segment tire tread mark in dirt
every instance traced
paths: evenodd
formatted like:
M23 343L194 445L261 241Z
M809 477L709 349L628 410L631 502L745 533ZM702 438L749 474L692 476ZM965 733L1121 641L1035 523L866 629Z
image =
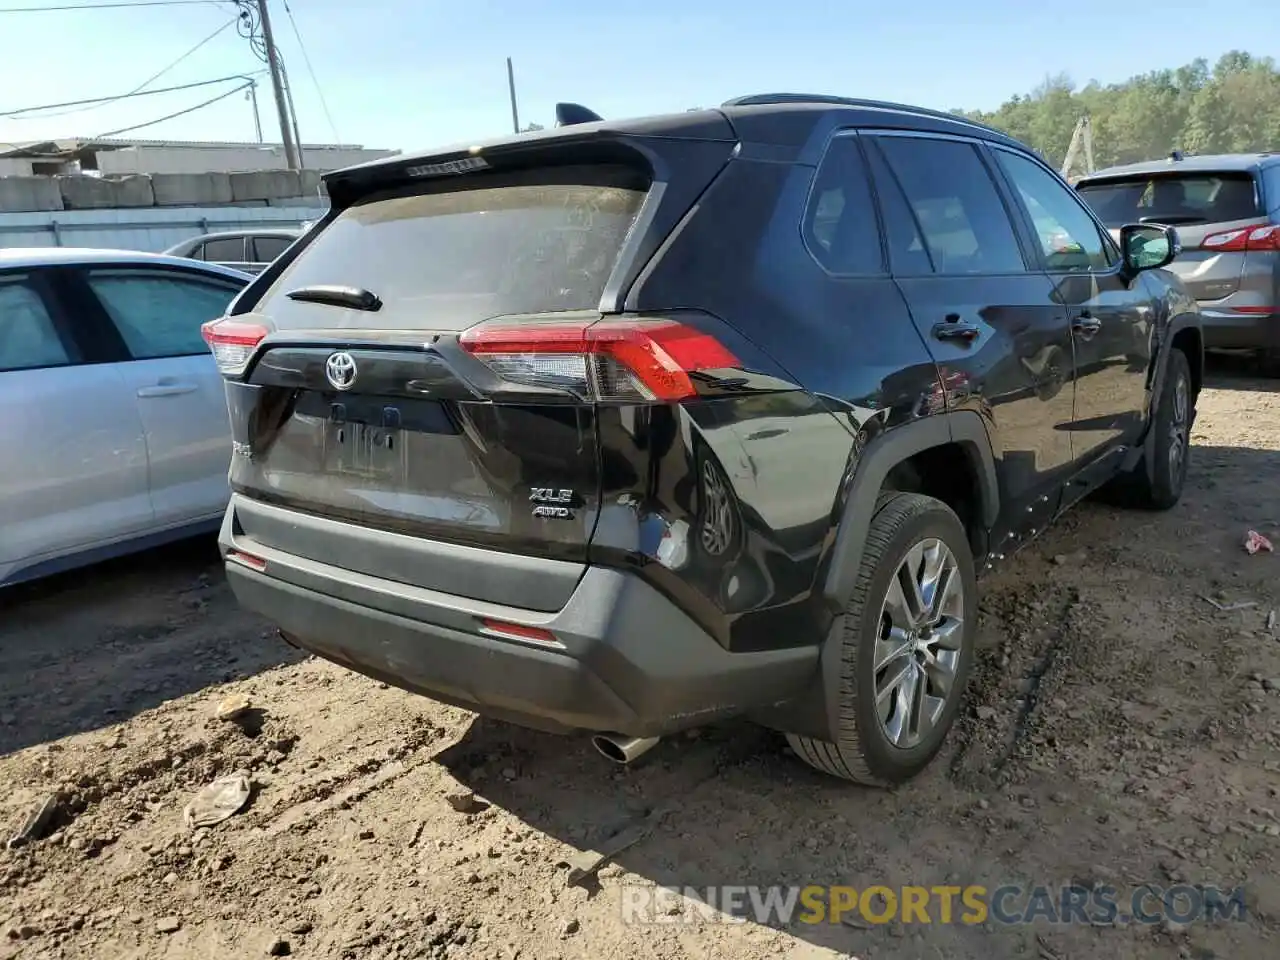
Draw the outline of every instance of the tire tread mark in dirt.
M1040 705L1040 692L1046 677L1054 667L1062 647L1073 627L1072 612L1080 601L1079 593L1073 588L1057 603L1056 616L1050 618L1047 636L1025 672L1019 705L1003 743L994 753L985 769L979 771L968 769L971 754L985 721L967 716L962 720L957 745L948 765L948 776L953 780L964 782L988 778L999 779L1031 731ZM988 699L981 695L993 686L999 700L1003 701L1008 694L1007 679L1008 668L1001 668L988 662L981 665L984 682L971 685L971 698ZM1001 620L1014 618L1002 615Z

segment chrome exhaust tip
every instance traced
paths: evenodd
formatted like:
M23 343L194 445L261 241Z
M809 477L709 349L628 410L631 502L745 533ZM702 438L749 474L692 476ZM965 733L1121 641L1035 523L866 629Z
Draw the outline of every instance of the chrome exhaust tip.
M660 737L644 738L632 738L611 734L597 734L592 737L592 744L605 758L616 764L625 765L634 761L658 744Z

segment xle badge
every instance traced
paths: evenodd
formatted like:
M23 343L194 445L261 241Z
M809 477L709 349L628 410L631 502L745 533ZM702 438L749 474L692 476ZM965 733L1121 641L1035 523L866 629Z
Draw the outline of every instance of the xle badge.
M530 489L529 500L535 504L532 512L534 517L565 519L570 519L573 515L570 508L575 498L574 490L568 489L544 488L535 487Z

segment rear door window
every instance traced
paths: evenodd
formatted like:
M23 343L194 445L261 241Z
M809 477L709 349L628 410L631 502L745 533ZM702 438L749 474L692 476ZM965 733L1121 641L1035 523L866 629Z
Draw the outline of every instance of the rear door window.
M566 167L489 177L465 184L466 189L402 192L375 196L341 211L283 271L253 310L269 315L278 330L352 322L343 309L291 301L286 293L310 285L346 285L369 290L384 301L376 323L386 329L459 330L494 316L596 309L647 191L649 181L626 167Z
M895 179L911 207L936 271L940 274L957 275L1026 273L1027 269L1014 229L995 185L975 146L969 142L931 138L887 136L877 139Z
M282 254L293 243L292 239L270 236L256 236L254 242L255 255L252 261L262 263L269 263Z
M241 237L223 238L206 241L201 259L211 262L245 262L245 238Z
M864 161L856 137L843 135L833 140L817 172L804 223L804 236L811 253L829 271L836 274L865 275L883 272L882 253L876 216Z
M133 359L149 359L205 354L208 349L201 335L201 325L222 315L240 288L233 285L180 273L118 269L99 269L88 271L87 282L119 333Z
M892 273L903 277L928 275L935 272L930 256L914 214L902 191L897 179L878 150L871 149L867 151L868 163L873 175L889 253Z
M1178 175L1162 174L1110 179L1098 182L1080 184L1076 190L1109 228L1117 228L1127 223L1158 222L1173 225L1219 223L1255 218L1261 214L1253 175L1246 172Z
M0 372L70 365L75 361L72 351L61 337L49 309L40 294L24 275L12 276L0 276Z

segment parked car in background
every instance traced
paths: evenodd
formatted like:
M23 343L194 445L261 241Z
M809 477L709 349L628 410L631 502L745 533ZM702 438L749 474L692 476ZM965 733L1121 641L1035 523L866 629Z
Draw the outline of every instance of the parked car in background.
M228 499L227 474L231 444L223 382L201 336L201 323L221 315L250 278L232 270L161 255L122 251L62 249L0 250L0 459L0 587L217 527Z
M952 115L885 103L781 94L742 98L714 110L560 128L474 147L382 160L325 176L333 211L252 284L205 333L225 378L233 429L232 496L220 537L229 581L241 603L275 622L294 644L381 680L502 719L555 731L589 731L605 756L627 763L669 733L742 714L785 732L798 755L825 773L882 786L916 775L938 751L960 707L975 652L978 571L1003 566L1064 510L1103 485L1138 507L1169 509L1183 491L1203 358L1197 304L1165 267L1178 251L1172 227L1126 224L1117 244L1066 182L1026 147L998 131Z
M1126 223L1163 223L1176 227L1182 251L1166 269L1177 275L1200 304L1208 348L1252 351L1274 372L1280 374L1280 153L1182 157L1176 153L1169 159L1105 169L1079 179L1076 189L1113 232Z
M303 228L293 229L268 229L209 233L184 242L164 251L167 255L194 259L216 264L250 274L257 274L280 255L304 232Z

